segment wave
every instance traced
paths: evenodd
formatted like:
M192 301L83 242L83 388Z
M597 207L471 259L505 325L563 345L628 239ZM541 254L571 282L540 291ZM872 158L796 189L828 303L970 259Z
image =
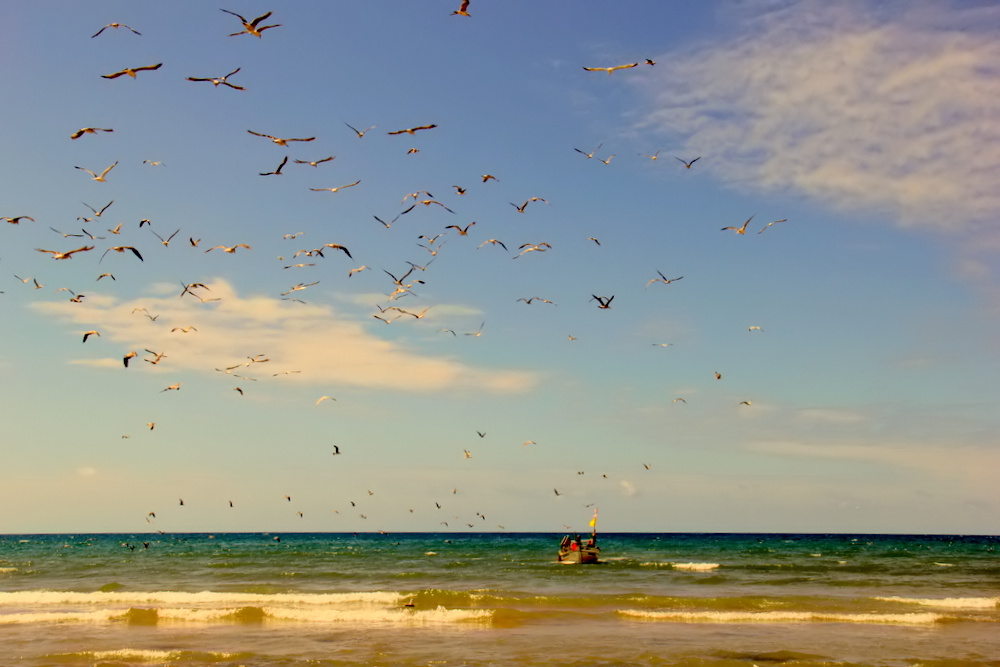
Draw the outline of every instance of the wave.
M1000 597L951 598L908 598L896 596L873 598L880 601L898 602L923 606L952 609L993 609L1000 606Z
M266 594L205 591L197 592L158 591L150 592L103 592L41 591L0 592L0 626L39 623L125 623L131 625L156 625L162 623L214 623L255 624L281 622L427 625L489 620L494 612L489 609L459 609L422 602L419 606L403 603L411 598L395 592L379 592Z
M617 613L622 616L640 620L697 623L796 623L809 622L929 625L942 621L946 617L933 613L919 613L887 614L869 613L857 614L799 611L781 611L761 612L739 611L656 611L629 609L620 609Z
M660 567L688 571L710 571L720 568L722 564L714 563L698 563L692 562L688 563L668 562L645 562L640 565L646 567Z

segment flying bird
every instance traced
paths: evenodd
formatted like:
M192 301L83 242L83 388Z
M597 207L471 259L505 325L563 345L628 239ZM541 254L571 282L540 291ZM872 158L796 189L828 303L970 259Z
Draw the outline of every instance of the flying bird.
M221 9L224 12L239 18L243 25L244 30L228 35L231 36L237 36L243 34L249 34L260 38L263 31L274 27L280 27L281 24L275 24L263 26L259 26L259 23L267 19L273 13L270 11L250 21L238 14L229 10Z
M447 229L455 229L458 231L459 235L464 236L468 235L468 230L477 223L476 222L472 222L464 228L462 228L457 225L449 225L444 228Z
M424 130L432 129L438 126L435 124L431 124L395 131L391 131L386 134L390 135L394 135L407 134L414 135L417 131Z
M362 138L367 132L376 127L377 126L373 126L369 127L364 130L359 130L356 128L345 122L345 125L355 132L358 138Z
M459 9L452 12L451 15L458 15L467 17L471 17L467 10L471 0L462 0Z
M60 260L71 259L73 254L80 252L89 251L95 248L92 246L85 246L80 248L63 252L59 251L47 250L38 248L37 251L52 254L54 260Z
M602 309L609 309L611 302L614 298L614 295L607 297L592 295L592 300L598 301L599 305L598 307Z
M214 87L218 87L220 85L224 85L237 90L245 90L244 87L232 84L227 81L228 77L232 76L239 72L242 68L238 68L223 76L219 77L204 78L194 77L187 77L187 80L197 82L209 82L213 83Z
M287 164L289 158L287 154L275 170L271 172L260 173L258 174L262 176L275 175L282 175L282 171L283 167Z
M609 67L583 67L583 70L595 72L606 72L610 76L614 71L619 70L637 67L639 63L637 62L627 64Z
M489 239L478 245L477 249L483 246L488 244L493 245L498 245L506 250L508 250L504 243L496 239Z
M333 400L335 401L336 399L326 395L323 396L321 396L317 401L316 399L315 405L317 405L321 402L325 400Z
M317 137L301 138L281 138L266 134L256 132L252 130L247 130L250 134L261 137L270 139L274 143L281 146L287 146L288 142L298 141L299 142L307 142L315 140Z
M121 28L125 28L138 36L142 34L125 24L119 23L110 23L101 28L98 32L91 36L91 38L95 38L104 32L108 28L118 29Z
M159 63L154 65L131 68L125 68L120 71L107 75L102 75L102 78L110 79L114 79L124 75L127 75L133 78L136 78L136 73L140 71L150 71L159 69L163 63Z
M180 382L169 386L162 390L161 389L161 393L164 392L171 390L179 390L182 383Z
M647 282L646 287L655 282L661 282L664 284L669 284L673 282L677 281L683 278L683 276L671 279L667 279L663 273L657 270L656 271L660 278L654 278Z
M335 156L330 156L319 160L311 161L295 159L293 163L300 164L307 164L313 167L318 167L318 165L335 159Z
M593 158L597 151L603 146L603 141L592 151L588 153L578 148L574 148L575 151L580 153L588 159Z
M520 206L511 202L509 203L513 206L521 213L525 213L524 212L526 208L529 203L539 201L549 204L549 202L543 198L539 197L532 197L527 200Z
M115 251L119 253L123 253L127 250L131 251L140 261L144 261L142 256L136 248L132 246L115 246L109 248L103 253L99 262L102 261L108 252Z
M155 232L151 231L160 241L167 248L169 244L176 235L180 230L180 228L173 233L165 239Z
M689 170L693 164L702 158L700 156L688 161L676 156L674 157L683 164Z
M741 227L735 227L731 226L722 228L722 231L731 230L740 235L745 235L748 224L752 220L754 216L753 215L745 221Z
M330 188L310 188L310 190L315 191L329 191L335 193L342 189L355 186L359 184L362 180L359 180L352 183L336 187Z
M106 177L109 172L119 163L117 161L108 167L99 175L92 171L88 169L82 167L76 166L75 168L85 171L91 175L93 180L100 182L106 182Z
M29 220L35 223L35 219L29 216L23 216L9 217L3 217L2 219L9 223L14 225L18 225L21 220Z
M769 227L775 224L781 223L787 221L787 219L780 219L782 220L777 220L767 223L758 233L758 234L762 233Z
M86 342L90 336L94 335L99 336L101 336L99 332L95 330L91 330L84 333L82 342Z
M74 140L79 138L85 134L95 134L100 131L101 132L113 132L113 129L107 128L86 127L78 130L72 134L70 138Z

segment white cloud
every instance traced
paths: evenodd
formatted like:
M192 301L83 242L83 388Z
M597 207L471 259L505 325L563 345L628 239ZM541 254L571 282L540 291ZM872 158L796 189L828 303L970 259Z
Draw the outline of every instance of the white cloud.
M994 220L1000 209L1000 192L994 181L1000 170L1000 40L996 39L1000 8L959 9L942 4L898 3L882 17L872 4L804 0L757 15L736 39L662 56L641 83L652 97L653 108L639 124L681 137L689 154L707 156L700 166L741 187L802 192L845 207L883 209L895 215L901 224L922 226L943 231L970 231Z
M236 371L241 374L267 376L284 371L301 371L283 376L288 382L390 389L406 391L432 391L471 387L492 392L516 392L528 390L535 384L536 376L529 372L475 368L449 357L428 355L404 344L378 338L356 319L327 305L299 304L265 296L240 296L226 281L219 280L196 292L221 300L204 303L187 295L178 299L176 287L167 295L122 302L97 293L82 304L56 303L36 303L32 308L100 331L101 338L93 337L86 345L114 343L121 345L122 354L131 349L146 357L145 349L166 353L162 367L206 372L247 362L249 358L261 354L271 361ZM120 356L113 359L92 359L73 362L99 366L121 366ZM196 328L186 334L172 329L192 326Z

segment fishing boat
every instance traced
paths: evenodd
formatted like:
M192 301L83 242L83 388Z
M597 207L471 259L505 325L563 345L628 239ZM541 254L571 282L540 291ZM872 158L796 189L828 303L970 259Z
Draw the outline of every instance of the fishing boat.
M596 509L594 515L590 522L591 532L590 538L584 543L579 534L565 535L561 541L557 559L560 563L583 564L599 563L600 549L596 542L596 532L597 512Z

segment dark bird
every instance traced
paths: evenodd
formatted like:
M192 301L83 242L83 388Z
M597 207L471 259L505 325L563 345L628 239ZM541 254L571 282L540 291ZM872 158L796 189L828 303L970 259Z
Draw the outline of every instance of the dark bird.
M607 297L592 295L592 300L597 300L599 304L598 308L605 309L609 309L611 302L614 298L614 295Z
M286 155L276 169L271 172L260 173L258 174L262 176L275 175L282 175L282 171L283 167L287 164L289 157Z
M86 342L90 336L94 335L99 336L101 336L99 332L95 330L91 330L91 331L86 332L83 334L83 338L82 342Z
M444 228L447 229L455 229L458 231L459 235L464 236L468 235L468 230L477 223L475 222L470 222L464 229L456 225L449 225Z
M687 169L690 169L693 164L702 158L700 156L688 161L676 156L674 157L683 164L684 164Z
M123 75L127 75L133 78L136 78L136 73L140 71L158 70L162 65L162 63L157 63L159 64L148 66L144 66L132 68L124 68L123 70L107 75L102 75L102 78L111 79L117 78Z
M270 11L250 21L238 14L229 10L221 9L224 12L239 18L244 27L244 30L228 35L231 36L237 36L243 34L250 34L259 38L264 30L276 27L280 27L281 24L276 24L263 26L259 26L259 23L267 19L272 13Z
M458 15L467 17L471 17L467 10L471 0L462 0L460 6L458 10L453 11L451 15Z

